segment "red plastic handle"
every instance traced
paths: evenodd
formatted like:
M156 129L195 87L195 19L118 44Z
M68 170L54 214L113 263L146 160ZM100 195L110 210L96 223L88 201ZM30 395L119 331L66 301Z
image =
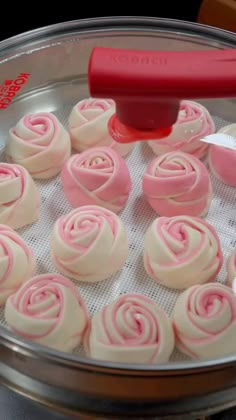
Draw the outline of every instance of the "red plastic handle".
M172 126L176 121L178 115L179 105L182 99L218 98L223 97L236 97L236 49L228 50L222 50L171 52L112 49L96 47L91 54L89 65L89 86L91 97L110 98L115 99L117 116L120 122L128 126L142 130L159 129Z

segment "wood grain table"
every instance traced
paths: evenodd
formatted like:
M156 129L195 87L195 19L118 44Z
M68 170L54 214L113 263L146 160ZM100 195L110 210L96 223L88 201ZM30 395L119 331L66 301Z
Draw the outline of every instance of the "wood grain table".
M236 0L203 0L199 11L198 18L198 22L204 24L224 29L232 32L236 32Z

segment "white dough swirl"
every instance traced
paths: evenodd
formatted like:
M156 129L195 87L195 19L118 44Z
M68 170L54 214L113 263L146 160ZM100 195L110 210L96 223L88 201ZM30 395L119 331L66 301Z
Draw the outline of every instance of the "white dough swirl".
M68 214L59 218L56 222L53 229L51 238L52 254L53 261L58 270L64 274L79 281L90 282L98 282L106 279L121 269L127 258L128 254L128 238L123 224L120 218L114 213L107 209L97 206L83 206L74 210Z
M47 179L54 176L59 173L71 153L71 145L69 135L56 117L52 113L44 112L45 113L29 114L20 119L16 126L10 130L6 148L6 154L8 162L12 163L16 163L26 168L33 178L42 179Z
M101 311L96 313L91 320L91 326L87 346L87 350L91 357L111 362L130 363L147 363L151 364L164 363L168 361L174 349L174 334L170 320L164 311L150 299L144 296L137 294L127 294L119 298L113 303L104 307Z
M176 216L174 217L161 217L153 222L146 232L144 242L144 263L146 271L151 277L162 285L167 287L181 290L196 284L200 284L215 280L216 276L221 268L223 259L219 239L214 229L210 224L203 220L195 217L185 216Z

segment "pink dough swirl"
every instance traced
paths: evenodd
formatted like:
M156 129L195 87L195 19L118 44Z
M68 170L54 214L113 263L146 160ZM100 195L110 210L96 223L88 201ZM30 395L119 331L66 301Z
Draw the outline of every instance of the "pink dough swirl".
M212 189L209 174L205 166L200 160L189 154L178 151L173 151L155 158L148 167L143 177L143 191L150 205L159 215L171 217L178 215L187 215L200 217L206 215L211 202L212 194Z
M147 274L162 285L167 287L181 290L196 284L200 284L214 280L221 268L223 259L219 239L214 229L210 224L203 220L198 218L187 216L177 216L173 217L161 217L156 219L150 226L145 234L144 243L144 263Z
M225 184L236 188L236 151L225 147L215 145L211 145L209 150L209 154L208 158L210 170L214 175L218 179ZM236 123L228 125L220 129L218 132L236 138Z
M114 303L106 306L99 312L94 315L91 321L90 333L87 348L88 352L92 358L100 359L113 362L130 363L164 363L168 361L174 348L174 335L170 320L164 311L150 299L144 296L137 294L128 294L118 298Z
M227 284L232 287L233 283L236 283L236 252L235 252L231 254L227 261L227 273L228 275L227 280ZM233 288L235 289L235 287Z
M40 195L38 190L32 178L26 169L19 165L4 163L0 163L0 223L8 225L14 229L18 229L23 227L36 221L39 217Z
M8 226L0 224L0 305L5 303L9 295L15 293L18 288L33 275L36 265L36 261L33 253L19 235L12 229Z
M173 322L176 338L176 344L179 350L184 353L195 359L208 359L233 354L236 352L236 342L235 338L236 330L236 300L233 291L229 288L219 283L210 283L208 284L194 286L183 292L177 300L173 313Z
M68 200L72 207L79 207L85 205L98 205L109 209L117 213L126 205L131 188L131 181L128 169L124 160L115 151L108 147L99 147L89 149L79 154L73 155L65 164L61 175L64 192Z
M29 114L20 119L16 126L10 130L6 150L7 159L11 163L18 163L27 169L33 178L42 179L47 179L59 173L64 163L70 157L71 149L70 139L69 135L58 120L52 113L44 112L45 113Z
M115 102L110 99L101 99L87 98L78 102L73 108L69 117L69 129L71 138L72 146L74 149L80 152L92 147L108 146L117 151L121 156L125 156L132 150L134 146L132 143L128 144L121 144L115 141L109 134L108 125L109 120L115 112Z
M5 309L5 319L12 330L19 335L24 338L55 349L61 351L69 352L79 345L83 338L88 326L88 319L87 310L83 301L77 289L70 280L60 275L54 274L47 274L37 276L28 281L13 295L8 298Z
M207 153L208 147L207 143L200 142L200 139L215 132L215 125L207 109L202 105L196 102L190 101L182 101L177 121L173 126L173 129L170 135L160 140L151 140L148 142L153 151L157 156L172 151L177 151L177 150L192 154L198 158L202 158Z
M118 216L111 211L98 206L84 206L74 210L68 214L59 218L56 222L53 229L51 241L53 262L59 271L68 276L77 280L87 282L98 282L106 279L121 269L127 258L128 254L128 238L123 224Z

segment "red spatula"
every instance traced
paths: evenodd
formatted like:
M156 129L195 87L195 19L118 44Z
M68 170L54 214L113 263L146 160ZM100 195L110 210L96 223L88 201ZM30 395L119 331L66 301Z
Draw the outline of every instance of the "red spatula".
M236 97L236 49L222 50L171 52L115 49L95 47L91 54L88 73L89 77L89 87L91 96L98 98L112 98L116 103L116 113L109 122L109 130L116 141L126 143L141 140L146 140L162 138L170 134L172 125L176 122L181 99L192 99Z

